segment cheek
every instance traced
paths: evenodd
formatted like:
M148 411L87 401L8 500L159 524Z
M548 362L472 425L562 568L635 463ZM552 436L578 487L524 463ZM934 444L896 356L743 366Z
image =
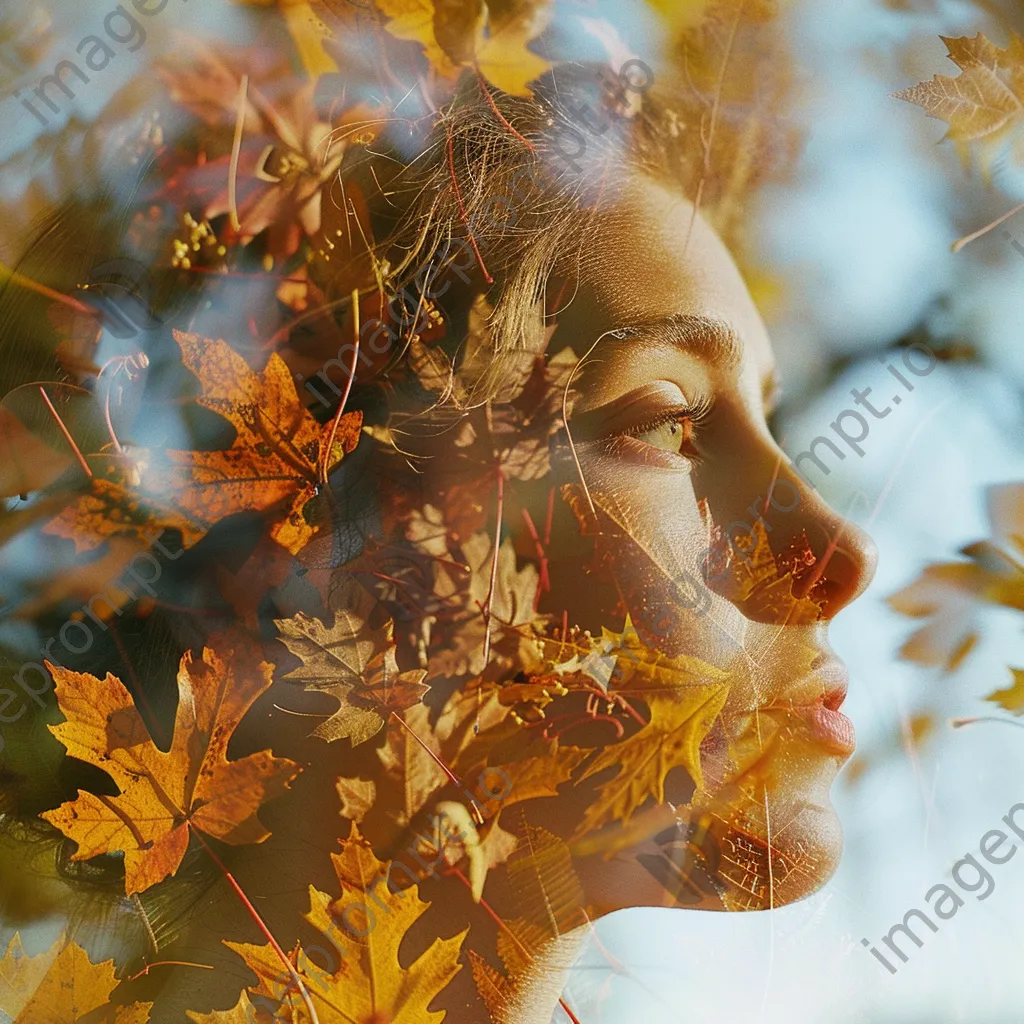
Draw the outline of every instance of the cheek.
M693 477L688 471L624 465L622 461L596 454L581 459L584 478L598 517L600 562L614 578L618 593L643 641L671 656L686 653L720 665L730 660L741 650L746 624L738 610L710 589L703 576L708 539L707 523L693 488Z

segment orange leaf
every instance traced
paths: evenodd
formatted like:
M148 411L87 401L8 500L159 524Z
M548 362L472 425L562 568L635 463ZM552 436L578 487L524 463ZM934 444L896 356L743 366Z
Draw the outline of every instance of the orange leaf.
M263 842L269 835L256 816L261 803L283 792L301 769L296 763L261 751L236 761L226 760L228 741L248 709L270 685L272 666L259 660L247 645L238 643L222 655L208 648L197 663L189 652L182 657L178 678L179 701L170 751L162 752L154 743L125 686L109 673L104 680L46 663L55 681L56 700L67 721L49 728L72 756L104 770L121 789L118 796L100 796L80 791L77 798L41 815L79 845L71 859L81 860L116 851L124 851L127 895L143 891L177 871L188 847L190 827L234 845Z
M280 504L288 507L284 518L274 525L270 536L294 555L319 531L303 515L304 508L319 491L318 469L331 428L319 425L300 402L288 367L275 352L262 372L256 373L224 342L174 331L186 365L199 379L204 392L197 403L225 417L238 432L231 449L216 452L168 451L171 465L161 481L159 473L151 485L187 514L208 526L228 516L242 511L263 511ZM327 463L328 471L357 446L362 424L362 414L356 411L343 415Z

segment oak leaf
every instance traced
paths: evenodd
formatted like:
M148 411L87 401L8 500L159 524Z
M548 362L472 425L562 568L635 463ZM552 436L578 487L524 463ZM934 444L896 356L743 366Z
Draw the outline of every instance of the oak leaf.
M155 470L150 486L161 492L166 501L207 527L227 516L244 511L263 511L287 502L287 514L273 526L270 536L294 555L316 534L318 528L307 522L302 511L321 489L318 470L333 427L320 425L300 403L290 371L277 353L271 355L264 370L256 374L225 342L174 331L185 365L199 378L203 392L196 402L226 418L238 433L228 451L168 451L170 465L164 473ZM342 415L327 461L328 472L355 448L360 436L362 414L356 411Z
M304 664L283 677L306 683L306 690L327 692L337 698L342 707L315 730L314 735L329 741L346 737L355 745L370 739L383 727L385 717L416 705L429 687L423 684L424 670L399 671L396 659L397 646L393 639L393 623L390 619L380 628L370 629L360 614L347 610L337 610L331 627L301 612L291 619L275 621L282 634L279 638Z
M96 766L110 776L121 792L113 797L80 791L77 798L41 815L78 844L73 861L119 851L124 853L126 894L144 891L177 871L186 852L192 828L233 845L263 842L270 834L256 817L261 804L283 792L301 769L295 762L262 751L231 762L225 754L233 732L256 699L270 686L272 665L260 661L241 641L220 653L207 647L197 662L188 651L182 658L177 680L179 698L170 750L158 749L124 685L110 673L104 679L46 664L54 679L58 704L67 721L49 728L71 756Z
M430 906L418 897L418 885L393 892L388 884L380 884L381 876L390 877L390 863L378 860L370 846L353 825L350 837L342 842L342 852L331 857L342 893L334 898L310 885L310 912L304 917L338 951L340 964L329 955L326 969L320 965L325 955L320 951L315 962L300 949L295 961L322 1024L345 1024L387 1021L391 1024L440 1024L445 1013L427 1011L430 1004L460 970L459 953L467 931L446 939L436 938L426 952L407 966L398 959L404 937ZM308 1012L284 966L270 946L226 942L258 977L258 984L248 992L278 1003L275 1019L309 1024Z
M65 945L62 938L47 952L31 957L25 955L19 936L16 932L0 961L0 1009L13 1019L13 1024L147 1024L152 1003L135 1003L116 1006L109 1004L110 996L118 984L113 959L93 965L84 950L74 942Z

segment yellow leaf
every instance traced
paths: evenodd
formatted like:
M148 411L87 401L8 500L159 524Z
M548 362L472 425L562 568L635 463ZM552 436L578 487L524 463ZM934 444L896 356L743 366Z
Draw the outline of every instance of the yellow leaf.
M432 66L444 77L452 77L457 73L457 67L450 59L437 41L434 28L434 18L435 12L433 0L375 0L379 9L390 19L384 27L395 38L419 42Z
M996 146L1007 138L1010 132L1024 121L1024 41L1013 32L1006 49L999 49L980 33L975 37L943 38L949 57L962 71L956 78L936 74L932 80L894 93L895 97L921 106L929 116L946 121L950 125L946 137L959 144L982 142L982 164L987 167Z
M34 957L26 957L17 932L9 944L0 965L0 1008L18 1024L78 1024L84 1017L106 1007L106 1014L88 1018L99 1024L147 1024L152 1003L136 1003L114 1007L109 1002L111 994L118 984L112 959L96 964L91 963L85 951L74 942L64 946L62 938L47 952Z
M992 693L984 699L997 704L1004 709L1017 716L1024 715L1024 670L1010 668L1013 678L1013 684L1009 687Z
M518 0L485 4L478 0L376 0L377 6L390 19L385 27L393 37L419 42L432 66L442 77L453 78L461 67L475 66L490 84L508 93L521 96L531 96L528 83L545 73L552 65L528 49L528 43L537 38L546 26L550 13L550 0Z
M459 955L466 931L447 939L436 938L426 952L409 964L399 962L399 949L406 935L430 906L419 898L417 885L394 891L386 881L391 864L378 860L370 846L353 825L352 832L332 861L340 886L340 896L333 898L310 885L310 910L305 919L329 940L326 965L321 951L314 962L300 949L295 961L322 1024L350 1024L354 1022L387 1021L391 1024L440 1024L446 1014L428 1011L428 1006L460 970ZM258 977L258 985L249 989L250 994L263 996L280 1004L275 1018L293 1024L309 1024L309 1015L290 977L272 947L226 942Z
M719 684L695 690L685 701L666 696L649 696L647 700L651 715L650 722L632 737L606 747L588 767L583 776L587 778L612 767L619 769L613 778L599 786L597 797L589 807L575 837L579 838L613 821L625 824L650 797L663 804L665 776L675 767L684 767L699 790L704 786L700 761L700 745L723 707L729 688Z

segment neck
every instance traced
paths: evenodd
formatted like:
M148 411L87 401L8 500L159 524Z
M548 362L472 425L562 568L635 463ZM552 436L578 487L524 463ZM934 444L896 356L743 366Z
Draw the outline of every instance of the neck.
M546 945L534 963L520 978L513 995L499 1019L500 1024L550 1024L571 970L579 955L588 934L590 925L585 925L558 937Z

